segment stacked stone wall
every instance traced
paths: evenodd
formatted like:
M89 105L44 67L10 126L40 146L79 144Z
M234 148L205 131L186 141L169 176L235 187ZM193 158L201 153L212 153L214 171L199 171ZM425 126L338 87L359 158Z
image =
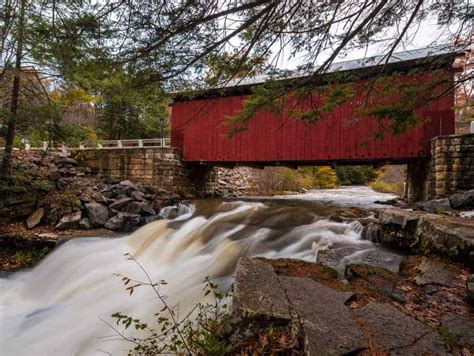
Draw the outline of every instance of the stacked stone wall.
M193 194L192 188L189 183L186 170L184 169L179 150L174 148L128 148L126 149L79 150L72 153L73 157L77 159L81 164L89 167L106 176L121 179L128 179L134 182L139 183L149 184L176 194L185 195Z
M445 197L457 191L474 189L474 134L439 136L432 139L431 144L431 158L428 177L426 184L427 199L431 199Z
M125 148L120 149L82 150L73 151L73 157L77 159L82 165L87 166L105 176L121 179L128 179L137 183L149 184L161 189L183 196L216 197L241 196L252 194L254 178L256 169L248 167L227 168L223 167L213 167L196 164L187 164L181 161L180 150L175 148Z

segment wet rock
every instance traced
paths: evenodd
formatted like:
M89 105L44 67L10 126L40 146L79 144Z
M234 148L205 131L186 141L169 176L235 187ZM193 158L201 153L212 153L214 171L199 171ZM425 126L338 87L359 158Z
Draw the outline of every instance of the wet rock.
M380 248L374 248L362 251L352 258L349 264L354 263L361 263L375 267L383 268L393 273L399 273L400 269L400 265L406 257L388 250Z
M158 220L162 219L161 215L157 214L155 215L147 216L142 219L143 224L147 224L152 222Z
M329 219L336 222L343 222L348 220L352 220L360 218L365 218L369 216L370 216L371 212L369 210L361 208L355 207L349 207L347 208L340 208L335 211L330 215Z
M81 215L82 215L80 211L63 216L60 220L59 223L56 225L56 229L60 230L73 229L78 227L79 226L79 222L81 219Z
M352 294L334 290L312 280L308 278L290 277L280 277L281 283L285 289L289 300L293 309L297 313L299 321L302 323L305 337L305 353L311 355L321 355L348 354L361 350L365 348L363 335L358 326L352 318L348 308L345 304Z
M426 285L431 284L444 286L451 287L462 284L462 282L459 277L461 273L460 269L453 265L449 264L436 260L425 258L423 258L417 268L417 274L415 277L415 282L419 285Z
M437 253L461 262L472 269L474 266L474 229L472 225L463 224L451 221L447 218L437 216L425 215L420 220L415 235L420 244L420 250L424 252L428 251Z
M469 346L472 352L474 349L474 318L470 318L466 316L456 315L448 315L441 318L442 327L447 330L450 334L454 336L460 344Z
M106 206L99 203L93 202L91 203L86 203L85 205L85 209L89 218L91 222L94 227L102 227L106 222L109 218L110 214L109 210Z
M362 263L353 263L346 266L345 276L348 281L353 282L357 280L362 280L365 289L382 294L400 303L404 303L405 301L406 293L401 289L397 287L397 283L400 277L386 269Z
M394 205L398 203L400 201L397 199L390 199L388 200L378 200L374 201L374 204L385 205Z
M127 197L127 192L125 187L119 184L117 184L110 187L110 191L111 191L113 195L111 196L118 198L116 199L121 199Z
M382 224L388 225L392 224L401 227L402 229L415 230L421 213L416 212L408 211L397 209L386 209L379 214L379 218Z
M67 165L76 166L78 165L78 162L74 159L70 157L60 156L62 155L58 155L54 157L54 162L56 165L65 166Z
M141 214L143 209L142 206L142 204L140 202L132 201L129 205L128 204L124 210L125 212L135 214Z
M451 210L451 204L449 199L447 198L442 198L444 199L440 199L425 201L418 202L414 204L414 208L428 212L435 213L439 213L444 212L448 210Z
M131 194L131 198L137 201L141 201L145 200L145 194L143 192L139 191L133 191Z
M138 190L137 186L135 184L128 180L127 180L119 182L121 183L118 184L123 187L127 196L131 196L131 195L133 192Z
M122 210L131 203L133 202L133 199L129 198L123 198L118 200L117 200L109 205L109 208L113 210L121 211Z
M402 249L414 253L435 253L455 260L471 268L474 268L474 228L470 225L444 216L418 211L406 211L394 208L384 210L379 213L380 224L377 232L377 236L381 243L392 248Z
M243 318L252 317L290 321L291 317L289 303L281 286L279 280L272 267L266 263L256 259L240 258L236 269L235 276L234 293L232 309L238 315Z
M470 191L461 192L454 194L449 197L449 200L453 209L470 209L474 208L474 190L468 190Z
M36 210L26 219L26 224L28 229L31 229L39 224L43 218L45 214L45 210L44 208L40 208Z
M364 324L366 334L369 338L369 342L376 349L383 353L404 355L409 354L423 354L442 355L446 354L444 343L440 336L424 324L406 315L394 307L388 304L381 304L372 302L364 307L354 311L354 313Z
M156 212L148 203L142 202L141 204L140 202L142 209L141 214L144 215L150 215L152 216L156 214Z
M92 228L92 224L89 218L85 217L86 218L82 218L79 222L79 228L86 230L88 230Z
M141 223L142 219L140 215L123 212L121 212L106 221L104 227L111 230L118 231L128 232L133 230L133 228L137 226Z

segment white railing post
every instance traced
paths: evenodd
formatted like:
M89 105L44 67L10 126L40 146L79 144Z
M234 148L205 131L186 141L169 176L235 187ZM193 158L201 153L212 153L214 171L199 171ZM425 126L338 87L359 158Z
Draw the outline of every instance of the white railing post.
M28 151L29 151L31 147L29 143L25 143L25 150Z
M103 147L104 146L100 143L98 143L97 146L98 149L102 149Z
M63 143L61 146L61 151L64 153L62 154L67 154L67 148Z
M473 134L474 134L474 121L471 121L470 124L470 133Z
M120 140L117 141L117 146L118 148L122 148L122 141Z
M143 147L143 141L144 140L140 139L138 141L138 147L141 148Z
M42 147L43 151L46 151L48 147L48 143L47 142L43 142L43 149Z
M84 150L84 144L82 143L79 144L79 149L82 150Z

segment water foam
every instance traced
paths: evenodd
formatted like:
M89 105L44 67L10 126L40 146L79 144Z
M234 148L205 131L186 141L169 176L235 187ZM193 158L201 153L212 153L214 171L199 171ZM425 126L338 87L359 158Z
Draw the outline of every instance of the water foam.
M110 315L116 312L123 312L146 321L161 307L151 288L139 287L131 297L125 290L120 279L113 275L118 273L137 280L145 280L143 274L135 263L126 259L124 253L131 253L142 264L154 281L165 280L169 283L160 287L171 305L179 303L180 312L184 314L203 298L202 282L207 275L217 281L223 289L229 289L232 282L232 274L240 256L261 256L269 258L298 258L313 262L318 251L342 244L359 244L365 248L372 248L371 242L360 240L360 235L347 224L332 222L300 209L293 213L287 210L284 223L278 218L281 210L256 202L222 202L214 208L212 214L201 214L192 208L182 208L181 215L175 220L163 220L152 222L126 237L114 239L88 238L71 240L58 248L33 270L18 273L7 279L0 279L0 288L3 294L0 305L1 324L0 339L1 355L101 355L105 352L115 354L126 354L129 345L106 337L115 334L103 320L112 322ZM299 224L300 219L307 220L306 224ZM281 229L282 223L288 226Z

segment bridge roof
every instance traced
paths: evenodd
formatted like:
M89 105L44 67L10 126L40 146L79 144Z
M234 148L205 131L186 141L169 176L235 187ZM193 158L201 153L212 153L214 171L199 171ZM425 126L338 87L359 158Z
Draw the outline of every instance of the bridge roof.
M324 81L324 76L333 73L341 73L354 75L361 79L375 75L382 68L387 73L395 71L401 71L421 67L437 68L445 66L452 63L456 55L462 51L438 47L428 47L424 48L394 53L387 62L384 55L382 55L332 63L324 73L322 73L320 78ZM271 75L265 74L228 80L211 87L203 88L192 98L194 99L234 95L240 95L249 93L251 86L260 85L271 79L282 81L306 78L318 70L319 67L315 67L312 71L294 71L288 72L282 77L277 78ZM183 95L177 94L174 101L185 101L190 99Z

